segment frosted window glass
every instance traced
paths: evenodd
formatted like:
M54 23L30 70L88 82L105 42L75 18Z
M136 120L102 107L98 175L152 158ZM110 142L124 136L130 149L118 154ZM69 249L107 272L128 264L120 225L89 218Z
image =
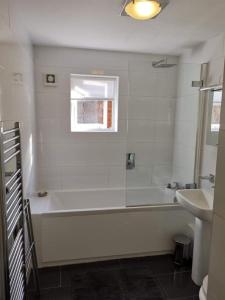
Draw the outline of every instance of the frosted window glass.
M97 77L96 79L91 78L87 77L81 78L71 76L71 99L93 98L112 98L114 97L115 85L115 80L106 80Z
M118 128L118 77L82 75L79 75L71 74L71 132L117 132Z

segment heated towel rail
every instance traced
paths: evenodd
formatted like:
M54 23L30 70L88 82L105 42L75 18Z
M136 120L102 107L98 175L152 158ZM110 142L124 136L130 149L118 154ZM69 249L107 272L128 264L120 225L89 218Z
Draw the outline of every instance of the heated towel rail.
M37 270L37 265L30 212L29 201L23 199L22 163L21 154L21 146L20 127L19 122L14 123L12 128L9 129L8 124L0 121L0 296L0 300L22 300L26 299L26 287L27 277L30 269L31 259L35 270L35 277L38 283ZM27 240L25 244L25 239Z

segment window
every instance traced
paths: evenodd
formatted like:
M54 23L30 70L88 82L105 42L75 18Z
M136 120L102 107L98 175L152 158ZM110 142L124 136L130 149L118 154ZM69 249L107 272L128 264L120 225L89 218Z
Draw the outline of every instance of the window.
M110 76L81 75L75 74L71 74L71 132L118 132L118 94L119 78Z

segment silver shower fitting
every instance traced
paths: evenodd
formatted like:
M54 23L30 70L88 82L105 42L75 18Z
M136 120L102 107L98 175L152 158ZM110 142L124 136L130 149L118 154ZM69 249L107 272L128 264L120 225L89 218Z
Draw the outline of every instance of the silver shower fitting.
M152 62L152 66L155 68L170 68L175 66L178 64L167 63L167 58L163 59L162 59L158 61Z

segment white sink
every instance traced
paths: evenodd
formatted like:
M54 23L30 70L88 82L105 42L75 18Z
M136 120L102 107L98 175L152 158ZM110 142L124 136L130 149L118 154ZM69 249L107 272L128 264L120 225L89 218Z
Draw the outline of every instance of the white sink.
M208 273L209 254L211 235L211 223L213 215L213 194L205 190L201 189L196 189L192 190L191 189L187 190L180 190L176 191L176 197L179 203L188 211L195 216L195 222L194 245L193 257L192 272L192 278L195 283L200 286L202 283L203 279Z
M176 195L178 202L192 214L202 220L210 222L212 221L213 213L213 194L201 189L192 189L194 190L188 189L190 190L177 190Z

